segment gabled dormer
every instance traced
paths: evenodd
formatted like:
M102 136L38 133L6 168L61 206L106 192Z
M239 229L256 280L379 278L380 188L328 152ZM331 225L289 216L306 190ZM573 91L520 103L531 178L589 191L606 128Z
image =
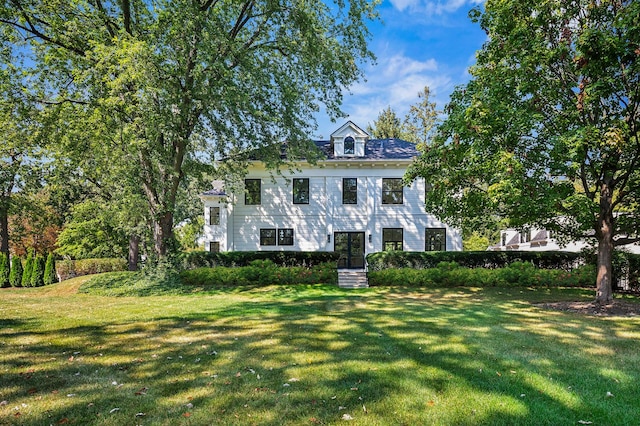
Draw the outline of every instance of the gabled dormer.
M366 132L352 122L350 120L331 134L331 142L333 146L333 151L334 157L364 157L365 153L365 144L369 136Z

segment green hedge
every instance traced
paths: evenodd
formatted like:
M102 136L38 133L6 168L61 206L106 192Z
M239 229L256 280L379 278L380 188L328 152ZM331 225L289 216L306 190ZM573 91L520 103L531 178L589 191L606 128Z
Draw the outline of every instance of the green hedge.
M204 267L181 271L180 277L183 284L197 286L233 286L256 285L289 284L337 284L337 272L335 263L322 263L310 267L298 266L279 266L270 260L254 260L248 266L234 267L221 266L213 267Z
M529 263L541 269L556 269L569 271L586 262L586 254L554 251L540 252L510 251L488 251L462 252L454 251L432 252L419 252L387 251L385 252L372 253L367 256L368 271L380 271L391 268L401 268L424 269L433 268L442 262L455 262L461 266L471 268L486 268L490 269L503 268L515 262Z
M126 271L128 267L127 260L116 258L100 258L98 259L64 260L56 262L56 272L61 282L62 281L74 277L99 273L118 271Z
M493 269L461 267L456 262L441 262L435 268L423 269L401 268L392 268L368 272L369 286L382 286L395 285L419 287L454 287L458 286L475 287L506 287L527 286L582 287L592 287L595 282L595 267L588 265L582 266L570 271L555 269L541 269L536 267L529 262L515 262L504 268Z
M181 253L181 265L183 269L191 269L205 267L223 266L227 267L242 266L247 266L256 260L268 260L279 266L301 266L310 267L325 263L336 262L338 258L338 254L334 252L308 252L286 251L259 251L237 252L219 252L196 251Z

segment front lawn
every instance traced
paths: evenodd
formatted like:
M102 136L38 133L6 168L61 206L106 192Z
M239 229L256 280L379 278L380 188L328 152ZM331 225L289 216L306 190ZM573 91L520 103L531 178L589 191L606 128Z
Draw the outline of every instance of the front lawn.
M541 309L533 303L567 300L592 300L594 291L575 289L432 289L374 288L354 291L328 286L273 286L262 288L213 289L201 294L139 297L108 297L74 293L79 282L66 282L46 288L0 290L0 424L152 425L205 424L269 425L340 424L366 425L589 424L623 425L637 424L640 413L640 317L598 317Z

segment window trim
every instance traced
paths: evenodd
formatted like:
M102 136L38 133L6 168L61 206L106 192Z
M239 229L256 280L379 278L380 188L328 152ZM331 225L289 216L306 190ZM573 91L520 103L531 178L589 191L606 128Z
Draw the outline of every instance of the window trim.
M445 228L425 228L425 252L440 251L446 251L447 233ZM436 232L439 232L439 235L442 235L443 239L440 243L441 250L435 249L429 249L429 243L430 239L426 235L431 231L433 233L431 237L433 239L437 235Z
M404 235L403 228L382 228L382 251L390 251L390 250L399 251L403 251L404 246L403 245ZM399 240L397 239L394 240L392 239L389 240L385 239L385 231L389 233L400 231ZM386 246L388 242L394 246L389 250L388 250Z
M209 221L208 225L211 226L219 226L220 224L220 207L218 206L210 206L209 209ZM217 213L215 214L212 212L216 211L217 209ZM214 222L213 218L216 218L216 221Z
M382 204L396 205L400 205L404 203L404 186L402 183L402 178L382 178ZM392 183L396 185L399 183L400 185L400 189L389 189L389 187ZM399 202L394 200L393 194L399 194ZM384 187L387 186L387 188Z
M209 244L209 252L213 252L218 253L220 252L220 242L218 241L210 241ZM214 248L217 244L217 249L214 250Z
M294 178L292 185L292 192L293 204L310 204L310 183L309 178ZM296 190L296 184L302 183L304 188ZM302 197L302 202L300 199L301 195L303 197L306 192L306 202Z
M260 246L276 246L277 244L277 228L260 228L259 233L260 231ZM266 236L267 232L272 232L271 236L267 235Z
M353 205L358 205L358 178L342 178L342 204ZM355 181L354 189L349 189L347 192L347 186L346 182L351 180ZM354 198L354 202L346 202L345 199L347 194L353 194Z
M261 179L245 179L245 205L261 205ZM251 190L256 188L250 188L250 183L257 183L257 194L251 195L250 189ZM257 199L253 199L254 196Z

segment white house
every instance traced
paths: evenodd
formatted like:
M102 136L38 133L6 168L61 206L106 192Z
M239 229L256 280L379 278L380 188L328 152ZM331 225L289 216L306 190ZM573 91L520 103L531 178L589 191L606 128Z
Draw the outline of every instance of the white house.
M273 177L261 162L255 161L249 167L244 184L244 193L229 193L221 185L201 195L205 209L205 225L204 230L206 251L255 251L259 250L334 251L341 253L339 268L360 269L365 267L364 257L369 253L385 250L423 251L442 250L462 250L461 232L451 228L426 212L424 206L426 188L423 180L417 180L407 187L403 186L402 178L407 168L418 153L413 143L395 139L370 139L368 134L352 122L348 122L331 134L330 140L314 142L326 156L314 166L304 162L297 164L299 171L284 177Z

